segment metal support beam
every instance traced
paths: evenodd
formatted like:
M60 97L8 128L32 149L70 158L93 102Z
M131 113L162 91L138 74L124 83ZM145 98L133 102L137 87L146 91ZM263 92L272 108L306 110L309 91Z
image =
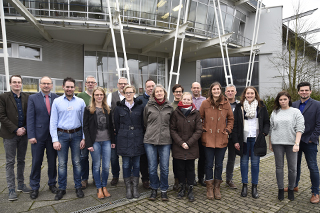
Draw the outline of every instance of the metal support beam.
M4 15L3 0L0 0L0 6L1 20L2 38L3 44L3 48L4 66L5 71L6 83L7 91L10 91L9 82L9 67L8 58L7 45L6 28L5 20Z
M235 7L236 6L240 5L249 1L250 0L239 0L239 1L235 3Z
M106 36L102 45L102 49L107 49L108 44L109 44L112 39L112 36L110 31L109 30Z
M52 42L53 42L52 38L49 34L44 28L44 27L40 25L40 24L35 18L27 9L19 0L7 0L7 2L8 2L22 15L28 22L34 26L34 27L47 41Z

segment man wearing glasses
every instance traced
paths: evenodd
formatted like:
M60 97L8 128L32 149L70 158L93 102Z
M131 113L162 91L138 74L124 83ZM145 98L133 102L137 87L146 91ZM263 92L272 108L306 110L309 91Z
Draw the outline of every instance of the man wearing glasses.
M55 93L51 93L51 89L53 88L52 80L47 76L43 76L40 81L40 92L32 95L29 97L27 111L27 131L30 144L31 142L32 161L32 165L30 177L30 186L32 190L30 194L30 199L35 199L38 197L40 185L41 170L43 159L44 153L45 148L46 150L48 166L48 185L51 192L55 194L59 191L56 185L57 170L56 165L57 151L53 149L52 141L49 129L50 121L51 107L54 99L58 97Z
M114 122L113 114L116 107L118 101L122 101L125 97L125 95L123 92L124 87L128 85L128 81L127 78L123 77L122 77L120 78L119 79L117 85L118 90L109 94L107 98L107 103L111 109L112 115L112 119ZM113 178L111 182L112 187L113 186L116 186L118 182L119 178L120 168L119 161L119 157L117 153L117 149L116 147L111 149L111 165Z
M86 189L88 184L89 170L89 158L88 160L89 150L87 149L83 149L82 148L80 157L81 171L81 179L82 189ZM90 103L92 94L93 94L93 90L96 88L97 84L96 80L94 76L89 75L89 76L86 77L86 80L85 85L86 89L85 91L78 94L77 97L83 99L87 107Z

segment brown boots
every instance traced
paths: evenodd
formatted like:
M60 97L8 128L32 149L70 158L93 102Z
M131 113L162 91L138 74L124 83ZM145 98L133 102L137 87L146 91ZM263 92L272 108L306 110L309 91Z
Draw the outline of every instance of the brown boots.
M107 191L106 187L101 188L97 189L97 195L98 199L102 199L106 197L110 197L111 196L109 192Z
M214 198L219 200L221 199L220 188L220 184L224 181L216 179L214 180L208 180L206 181L207 193L207 198L211 200L215 199Z
M215 199L221 200L219 199L221 199L220 186L220 184L224 181L216 179L214 181L214 195Z
M213 190L214 189L213 186L214 180L207 180L206 183L207 193L207 197L209 200L213 200L214 199Z

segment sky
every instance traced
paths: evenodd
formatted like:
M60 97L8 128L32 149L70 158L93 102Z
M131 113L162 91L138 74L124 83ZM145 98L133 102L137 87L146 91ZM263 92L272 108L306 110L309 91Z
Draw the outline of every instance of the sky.
M318 8L313 14L304 18L301 18L303 22L312 27L308 30L311 30L320 28L320 0L300 0L301 9L299 11L304 12ZM296 9L299 2L299 0L263 0L263 4L267 5L266 6L266 7L277 6L283 5L283 18L286 18L294 15L295 13L295 9ZM307 41L311 43L315 43L320 42L320 32L312 34L311 34L307 36Z

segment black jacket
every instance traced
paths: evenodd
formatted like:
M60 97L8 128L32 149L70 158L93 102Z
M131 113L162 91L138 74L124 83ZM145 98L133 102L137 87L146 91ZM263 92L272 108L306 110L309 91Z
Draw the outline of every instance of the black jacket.
M84 122L83 128L85 139L86 147L92 147L94 142L95 142L97 131L97 125L98 127L96 112L93 113L95 114L91 114L89 110L89 107L86 107L84 111L84 115L83 124ZM111 141L112 144L116 143L115 142L114 133L114 129L112 121L111 110L109 115L106 109L104 109L104 113L106 117L107 125L107 127Z
M243 146L244 140L243 135L244 131L243 116L242 104L238 103L236 106L234 113L234 125L232 135L233 133L232 139L234 144L239 142L240 146L240 151L236 150L236 154L242 156L243 154ZM267 109L263 102L261 100L262 107L257 107L258 116L259 128L259 134L262 133L265 135L269 134L270 122L268 114ZM259 153L254 153L257 154Z
M117 102L117 106L114 113L114 121L117 140L117 153L118 155L130 157L137 156L144 154L145 152L143 141L144 135L143 115L144 107L141 100L134 99L134 105L131 110L125 105L125 98L121 102Z

